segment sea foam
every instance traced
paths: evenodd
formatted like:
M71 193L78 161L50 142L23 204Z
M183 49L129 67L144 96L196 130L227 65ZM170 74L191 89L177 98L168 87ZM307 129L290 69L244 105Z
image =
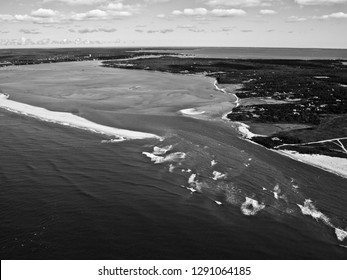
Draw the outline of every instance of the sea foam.
M347 236L347 231L341 230L343 229L335 228L335 233L339 241L343 241Z
M211 167L215 166L217 163L217 161L213 160L211 162Z
M186 109L183 109L179 111L184 115L200 115L205 113L205 111L200 111L194 108L190 108Z
M62 125L73 127L98 133L116 137L122 139L136 139L155 138L160 139L162 138L154 134L141 132L122 129L101 125L88 120L70 113L53 111L47 110L47 109L18 102L7 99L10 97L6 94L0 93L0 107L9 111L35 118L39 119L43 121L56 123Z
M323 221L325 224L333 228L335 231L336 236L339 241L343 241L347 236L347 231L341 229L334 226L331 222L329 218L321 212L317 210L310 199L306 199L303 206L299 204L297 204L301 210L301 211L304 215L308 215L312 217L318 221L319 220Z
M195 183L196 174L191 174L188 180L189 185L190 184Z
M297 204L298 206L301 210L302 214L311 216L313 218L317 220L321 220L322 221L326 224L332 227L334 227L331 223L329 218L321 212L317 210L310 199L306 199L303 206L299 204Z
M144 155L151 159L151 161L155 163L156 164L158 164L166 162L178 162L182 160L186 157L186 154L182 152L178 152L169 154L165 156L158 156L152 153L147 152L143 152Z
M213 171L213 173L214 177L211 179L216 180L222 179L226 177L226 174L223 174L217 171Z
M170 145L163 147L159 147L155 146L153 149L153 154L156 155L163 155L165 154L172 149L172 145Z
M251 198L246 197L246 201L241 205L241 210L243 214L248 216L257 214L259 211L265 208L265 205L263 204L259 204L259 202L258 201Z
M173 173L172 172L174 171L175 167L173 164L170 164L169 167L169 172Z

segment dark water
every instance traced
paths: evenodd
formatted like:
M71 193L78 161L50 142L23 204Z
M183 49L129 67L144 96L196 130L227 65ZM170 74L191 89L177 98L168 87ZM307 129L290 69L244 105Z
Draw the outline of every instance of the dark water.
M204 47L200 48L197 48L193 50L178 50L178 52L189 54L193 54L199 57L222 58L247 59L303 59L307 60L314 59L340 59L347 60L347 49L330 49L308 48L280 48L238 47Z
M100 123L155 133L165 137L164 141L151 139L126 141L119 143L103 143L107 136L38 120L1 109L0 114L0 246L2 259L347 259L346 240L337 240L335 228L346 230L347 224L346 200L347 196L346 179L276 154L261 147L240 139L231 124L216 119L202 120L180 115L176 110L197 105L216 104L220 94L207 86L212 82L200 77L189 77L139 71L135 79L124 80L123 70L105 69L87 64L61 64L55 68L31 68L34 73L22 68L0 73L0 83L13 100L62 110L79 109L78 114ZM143 152L153 153L154 146L161 147L173 145L168 153L174 156L162 163L154 164ZM261 207L248 207L255 215L246 215L243 206L247 198L257 201ZM98 84L98 77L110 75L109 83L98 86L99 92L89 85ZM142 87L140 94L126 89L130 85ZM213 170L227 175L214 181ZM19 78L26 81L22 89L14 80ZM176 152L186 153L184 160L174 157ZM59 75L68 82L56 86ZM297 204L304 206L306 199L306 216ZM78 79L67 81L72 72ZM91 73L94 78L87 84ZM218 163L211 167L212 159ZM170 97L170 105L164 102ZM197 191L191 193L188 187Z

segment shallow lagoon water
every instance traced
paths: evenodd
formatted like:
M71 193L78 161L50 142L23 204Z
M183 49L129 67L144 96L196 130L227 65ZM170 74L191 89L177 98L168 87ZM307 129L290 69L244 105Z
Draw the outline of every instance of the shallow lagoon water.
M212 79L199 76L175 75L167 73L101 68L97 62L73 63L12 67L0 69L0 88L10 95L11 100L62 112L69 112L102 125L157 134L165 140L149 139L113 142L111 137L39 120L4 110L0 110L1 132L1 194L0 219L2 226L0 241L2 259L250 259L301 259L310 258L337 259L346 258L346 239L338 240L335 229L347 230L347 216L345 204L347 196L346 179L282 156L241 139L231 123L221 120L221 116L213 115L203 119L181 115L180 110L188 108L215 108L216 104L223 104L225 111L230 111L234 98L215 90ZM156 163L147 155L153 155L164 158Z

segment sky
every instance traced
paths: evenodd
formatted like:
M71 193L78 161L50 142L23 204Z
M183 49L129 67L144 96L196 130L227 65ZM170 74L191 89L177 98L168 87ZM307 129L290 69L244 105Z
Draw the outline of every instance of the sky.
M10 0L0 0L0 48L29 47L111 47L202 46L245 47L288 47L323 48L347 48L347 0Z

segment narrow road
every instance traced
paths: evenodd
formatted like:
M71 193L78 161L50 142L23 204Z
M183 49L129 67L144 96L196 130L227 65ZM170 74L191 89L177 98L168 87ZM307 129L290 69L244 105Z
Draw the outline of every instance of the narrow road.
M341 141L342 140L347 140L347 137L342 137L344 138L338 138L323 140L319 141L311 142L296 144L282 144L275 147L273 148L276 149L285 146L303 146L313 144L317 144L322 143L331 142L341 148L343 152L347 154L347 150Z

